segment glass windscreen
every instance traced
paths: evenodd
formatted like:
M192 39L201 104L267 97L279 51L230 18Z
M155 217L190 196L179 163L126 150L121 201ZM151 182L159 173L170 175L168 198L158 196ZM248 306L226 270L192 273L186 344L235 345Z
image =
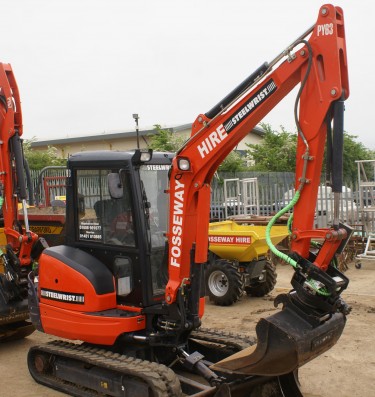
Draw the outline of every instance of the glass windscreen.
M168 186L168 177L169 165L142 165L140 171L141 177L145 191L149 208L149 224L150 228L152 281L154 295L163 294L168 277L167 270L166 236L168 225L168 196L166 193Z
M168 226L168 196L166 193L168 186L168 175L169 165L143 165L141 168L141 177L146 192L147 200L150 206L149 210L151 230L158 235L161 233L166 233ZM155 237L153 246L160 244L164 246L164 241L157 241L160 239Z
M126 173L121 181L117 185L117 192L110 192L109 187L113 176L119 177L118 173L114 173L110 170L97 169L99 170L77 170L77 184L78 188L77 197L77 208L80 208L78 239L82 241L94 241L114 245L135 246L135 242L130 185Z

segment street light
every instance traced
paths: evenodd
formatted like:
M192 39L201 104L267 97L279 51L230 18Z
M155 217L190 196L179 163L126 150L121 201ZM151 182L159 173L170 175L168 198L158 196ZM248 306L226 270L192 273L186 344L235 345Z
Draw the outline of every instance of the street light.
M134 114L132 115L135 121L136 125L136 129L137 143L137 149L139 149L140 148L139 143L139 128L138 124L139 116L138 114Z

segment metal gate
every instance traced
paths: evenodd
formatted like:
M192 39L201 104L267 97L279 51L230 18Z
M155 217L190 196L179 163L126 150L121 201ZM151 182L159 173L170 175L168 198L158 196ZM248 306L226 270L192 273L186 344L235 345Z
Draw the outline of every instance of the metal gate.
M248 178L240 180L239 178L224 179L224 199L225 217L233 215L259 215L260 213L259 195L258 182L257 178Z
M246 215L260 215L259 192L258 186L258 182L257 178L248 178L242 180L242 185L243 207L243 213Z

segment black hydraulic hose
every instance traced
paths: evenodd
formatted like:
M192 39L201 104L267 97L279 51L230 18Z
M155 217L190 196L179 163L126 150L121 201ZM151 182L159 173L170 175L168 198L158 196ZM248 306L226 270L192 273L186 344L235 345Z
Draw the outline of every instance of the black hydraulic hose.
M302 139L306 147L306 151L309 152L309 146L307 141L304 135L299 122L298 113L298 108L301 95L305 86L311 70L312 64L312 55L313 53L312 48L309 42L305 40L301 40L295 44L305 44L308 50L308 62L306 72L304 77L301 83L299 90L297 94L295 103L294 108L294 114L295 122L297 129L298 133Z
M217 115L228 105L235 99L240 95L245 92L248 88L268 70L269 64L266 62L259 67L249 76L241 83L234 89L209 111L204 114L210 119L214 118Z
M194 259L195 255L195 246L191 251L191 260L190 277L191 281L190 286L190 295L188 305L189 310L193 324L194 329L200 325L199 312L199 302L202 296L201 291L202 285L204 289L203 279L204 275L203 270L203 264L199 264L195 263Z
M326 118L327 132L327 137L326 158L326 180L329 185L333 184L332 183L332 154L333 148L332 135L332 131L331 122L332 116L331 111L328 111Z
M335 193L342 193L343 177L343 155L344 133L344 102L343 98L342 98L334 103L333 114L333 118L334 122L333 127L333 147L334 149L332 155L332 191Z
M16 170L17 181L18 195L21 200L27 200L27 192L25 180L24 175L24 162L22 146L22 141L17 131L14 136L12 136L10 140L13 154L14 155Z

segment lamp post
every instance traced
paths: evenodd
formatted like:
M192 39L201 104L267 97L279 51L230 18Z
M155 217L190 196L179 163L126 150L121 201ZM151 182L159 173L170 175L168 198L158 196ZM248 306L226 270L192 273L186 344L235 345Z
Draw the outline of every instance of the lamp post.
M137 145L137 149L139 149L140 148L139 143L139 128L138 124L139 116L138 114L134 114L132 115L135 121L136 125L136 129Z

